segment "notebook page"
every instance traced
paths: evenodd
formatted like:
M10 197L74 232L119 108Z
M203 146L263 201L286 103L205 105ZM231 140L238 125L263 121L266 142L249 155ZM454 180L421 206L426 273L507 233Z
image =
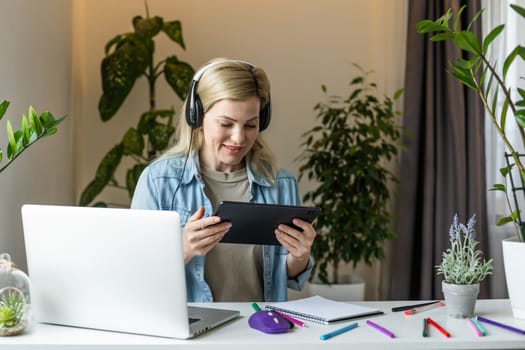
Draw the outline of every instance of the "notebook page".
M375 308L357 305L349 303L330 300L318 295L291 301L271 303L265 307L310 320L325 323L341 320L382 313L383 312Z

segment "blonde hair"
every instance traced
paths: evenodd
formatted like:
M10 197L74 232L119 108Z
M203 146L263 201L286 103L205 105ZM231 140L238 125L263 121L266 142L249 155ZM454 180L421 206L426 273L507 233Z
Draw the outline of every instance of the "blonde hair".
M204 114L217 102L224 99L245 100L256 95L261 101L261 110L270 103L270 83L264 70L246 62L224 59L212 59L195 74L202 74L197 84L197 92L201 102ZM192 152L198 152L203 142L203 130L201 126L194 130L186 123L185 110L188 102L187 98L179 113L178 124L176 132L176 143L164 153L162 157L186 155L191 145ZM277 169L275 157L264 140L260 133L249 153L250 165L254 172L273 183Z

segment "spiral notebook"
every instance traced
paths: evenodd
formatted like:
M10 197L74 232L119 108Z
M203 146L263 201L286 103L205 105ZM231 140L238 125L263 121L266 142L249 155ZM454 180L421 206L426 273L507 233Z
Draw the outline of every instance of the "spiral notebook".
M383 311L376 308L370 307L332 300L317 295L311 297L299 299L291 301L271 303L265 306L266 309L275 310L288 315L301 319L318 323L324 324L368 316L374 315L383 314Z

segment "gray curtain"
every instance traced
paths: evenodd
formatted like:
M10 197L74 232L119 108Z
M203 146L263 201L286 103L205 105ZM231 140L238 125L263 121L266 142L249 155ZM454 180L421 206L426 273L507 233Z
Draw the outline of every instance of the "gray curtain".
M441 262L442 254L449 246L448 233L454 214L458 214L460 222L466 222L474 212L477 218L476 230L481 249L487 253L488 242L486 218L486 192L484 148L484 110L477 95L462 85L449 72L449 63L461 54L451 43L432 43L429 38L416 32L416 24L423 19L437 19L450 8L456 11L464 4L468 5L461 20L462 27L466 27L480 7L479 1L441 0L409 0L409 17L407 35L407 60L405 82L404 125L413 135L404 139L407 149L402 153L396 228L398 236L394 242L393 272L391 278L390 299L442 299L441 283L442 277L436 275L435 266ZM481 286L480 298L489 296L489 283L486 279ZM480 33L479 22L476 30Z

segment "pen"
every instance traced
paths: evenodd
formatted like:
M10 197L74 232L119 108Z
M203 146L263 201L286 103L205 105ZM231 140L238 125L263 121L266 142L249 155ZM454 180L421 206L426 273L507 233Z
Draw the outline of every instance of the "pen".
M320 336L320 340L327 340L335 336L339 335L343 333L351 330L357 327L359 323L355 322L339 329L333 331Z
M378 330L382 333L390 337L391 338L395 338L395 335L391 332L385 328L369 320L367 320L366 323L367 324L372 327Z
M475 317L471 317L470 319L471 319L475 326L476 326L483 336L487 335L487 331L484 328L478 321Z
M256 312L261 311L260 307L257 305L258 304L254 302L250 305L252 305L252 307Z
M436 322L432 319L429 317L427 317L427 322L434 327L447 338L450 337L450 333L448 332L443 328Z
M477 336L478 335L480 337L484 336L483 335L478 328L474 323L471 318L467 317L466 319L468 324L469 324Z
M480 316L477 316L477 320L481 322L487 323L516 333L523 334L525 334L525 330L524 330L510 326L491 320L485 318Z
M427 327L427 320L425 317L423 320L423 328L422 335L423 337L427 337L428 336Z
M434 304L439 302L439 300L435 301L433 301L416 304L407 305L403 306L395 307L392 308L392 312L396 312L403 311L415 308L429 305Z
M278 311L274 310L272 311L275 312L282 317L291 322L299 326L304 327L305 327L305 324L303 322L296 319L290 316Z
M445 305L443 301L438 301L438 302L416 308L409 309L404 311L404 314L408 316L411 315L418 313L424 312L437 307L443 306Z

